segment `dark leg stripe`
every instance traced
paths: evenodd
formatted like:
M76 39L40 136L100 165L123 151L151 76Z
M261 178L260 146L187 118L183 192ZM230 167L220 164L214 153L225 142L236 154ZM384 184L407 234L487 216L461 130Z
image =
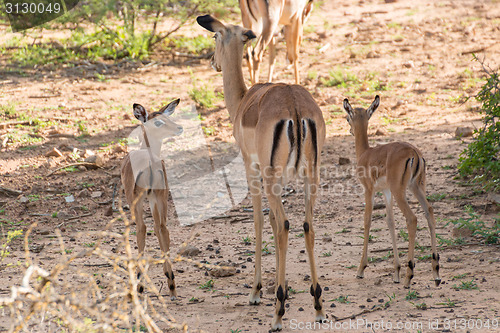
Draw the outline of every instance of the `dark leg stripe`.
M309 225L306 221L303 225L304 232L307 233L309 232Z
M262 284L259 282L256 287L257 290L261 290L262 288Z
M309 128L311 132L311 137L314 153L314 165L316 168L317 164L318 156L317 137L317 131L315 123L312 119L308 119L308 122Z
M285 294L284 294L282 286L279 286L277 292L277 298L280 302L280 310L279 310L278 314L281 318L284 315L285 311L284 305L285 299Z
M281 302L283 302L285 298L284 292L282 287L281 284L278 288L277 292L276 296L277 294L277 299Z
M289 229L289 222L290 221L286 220L284 222L284 227L287 232Z
M408 262L408 267L413 270L415 266L415 264L411 261Z
M275 152L279 145L279 140L282 133L285 120L281 120L276 124L273 137L273 141L271 154L270 159L270 166L273 167L274 159Z
M315 310L320 311L322 308L320 301L321 293L322 295L322 290L319 284L319 282L316 286L314 298L315 300ZM311 287L312 289L312 286Z

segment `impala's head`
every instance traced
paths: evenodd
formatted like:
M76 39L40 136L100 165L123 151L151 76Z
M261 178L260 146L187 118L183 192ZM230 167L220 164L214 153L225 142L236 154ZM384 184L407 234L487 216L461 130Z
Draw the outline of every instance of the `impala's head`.
M206 15L197 17L198 24L208 30L215 33L214 37L216 44L214 55L212 56L211 63L212 67L218 72L222 71L222 64L224 64L229 52L236 52L241 56L243 53L244 45L250 40L256 38L255 34L252 31L239 26L231 25L224 25L223 23L209 15Z
M150 114L141 104L133 104L133 114L144 126L147 132L149 140L162 140L167 137L179 135L183 132L183 127L178 125L168 117L172 115L181 99L177 99L162 107L159 111Z
M372 115L378 107L380 102L380 97L377 95L372 103L366 110L362 108L357 108L353 109L349 102L347 98L344 99L343 106L347 114L347 120L350 126L350 132L353 136L356 131L366 131L368 126L368 122Z

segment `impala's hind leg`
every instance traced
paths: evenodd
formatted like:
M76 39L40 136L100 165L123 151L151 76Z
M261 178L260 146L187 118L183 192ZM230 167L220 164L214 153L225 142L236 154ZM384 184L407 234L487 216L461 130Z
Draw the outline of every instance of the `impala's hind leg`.
M313 170L307 170L304 180L305 192L305 221L303 225L305 238L306 250L307 250L310 267L312 284L309 291L314 298L314 308L316 311L315 321L322 322L326 319L321 298L322 288L318 282L318 278L315 261L314 250L314 245L315 235L313 225L313 211L318 189L319 181L316 169L310 168Z
M287 252L289 231L290 225L285 213L281 200L282 185L280 181L281 177L271 175L264 177L264 186L271 210L272 210L275 218L277 238L276 236L277 246L276 250L278 253L278 267L276 268L278 272L278 279L275 284L276 290L276 302L275 313L272 322L272 330L282 330L282 318L285 312L286 286L286 256Z
M396 189L390 188L398 205L406 219L406 223L407 225L409 242L408 251L408 264L406 276L404 284L404 288L409 288L411 281L414 276L414 266L415 268L414 254L417 226L417 219L415 215L412 211L407 201L406 196L406 191L401 188Z
M412 191L421 205L424 211L425 216L427 220L431 239L432 258L432 262L433 278L437 287L441 282L439 271L439 254L437 253L436 234L435 227L436 229L436 223L432 206L429 203L426 197L425 192L425 185L421 184L420 186L415 183L410 187Z
M170 241L169 232L166 225L167 219L167 202L166 197L168 193L164 195L159 194L155 196L162 199L156 200L152 199L151 204L151 209L153 213L154 225L154 230L159 242L161 251L163 255L166 255L165 261L163 265L163 271L167 279L171 300L175 300L177 296L176 289L175 278L170 260L168 256L170 248Z

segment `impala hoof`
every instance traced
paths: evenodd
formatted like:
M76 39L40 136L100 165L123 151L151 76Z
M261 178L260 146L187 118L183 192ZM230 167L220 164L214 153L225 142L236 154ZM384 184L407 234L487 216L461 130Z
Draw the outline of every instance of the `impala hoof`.
M141 285L140 284L137 288L137 291L142 294L144 291L144 287Z
M358 279L362 279L365 277L362 275L356 275L356 278Z
M435 286L438 287L440 285L441 281L441 279L435 279L434 282L435 282Z
M249 300L249 304L252 305L259 305L261 301L260 298L260 296L256 295L251 295Z
M274 320L273 321L271 327L271 331L281 331L282 329L282 323L281 316L278 320L276 317L272 319Z
M322 311L317 311L316 317L315 320L317 322L322 323L326 322L326 317Z

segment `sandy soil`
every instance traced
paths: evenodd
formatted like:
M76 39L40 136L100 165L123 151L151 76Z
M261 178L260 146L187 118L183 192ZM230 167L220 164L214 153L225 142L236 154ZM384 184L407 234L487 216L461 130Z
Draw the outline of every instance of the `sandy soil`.
M458 126L480 126L479 104L473 99L463 103L464 97L473 95L481 85L481 64L471 58L474 50L494 69L500 65L500 7L498 1L459 1L401 0L395 1L327 1L315 9L308 23L301 49L301 80L321 107L327 124L327 140L322 153L322 191L315 207L316 252L324 303L329 318L352 318L369 321L384 327L347 326L348 319L332 323L333 329L324 327L316 331L390 332L387 325L407 325L403 331L443 332L490 331L484 328L477 330L468 320L498 320L500 308L500 247L482 245L473 239L466 239L467 245L442 247L440 251L442 284L435 288L432 279L428 248L417 252L416 272L411 289L418 292L418 300L405 300L408 293L401 284L392 284L392 260L386 257L391 247L383 210L375 210L369 256L373 258L362 280L354 278L361 254L363 202L361 189L353 173L355 163L354 142L341 109L341 101L347 96L353 105L368 105L376 94L381 95L381 106L370 123L370 144L380 144L398 140L410 142L422 150L428 163L428 195L446 195L433 203L438 221L438 235L444 239L453 239L450 219L466 217L465 206L470 205L490 224L500 209L489 200L488 194L463 184L456 176L459 155L471 138L456 139L454 133ZM192 109L188 92L193 86L193 77L222 92L222 78L209 67L208 61L158 54L152 63L84 64L50 70L25 68L13 74L5 56L1 57L0 104L15 102L18 111L55 123L33 135L29 127L0 127L0 134L32 134L39 142L24 144L18 141L7 141L0 154L0 185L23 192L15 198L0 193L0 222L4 232L39 222L32 237L32 245L45 245L41 252L31 254L35 261L47 268L53 267L61 255L53 234L55 226L60 226L66 247L78 252L95 239L90 235L73 240L76 232L102 229L112 218L107 215L114 186L118 181L120 160L127 154L118 141L127 137L137 123L132 121L132 102L155 107L176 97L182 98L181 108ZM269 223L265 225L264 240L269 243L270 254L263 257L264 286L261 306L248 306L248 295L253 277L254 232L249 199L227 212L228 217L212 219L187 227L177 225L173 209L169 211L169 229L175 254L184 240L195 234L191 244L202 251L192 259L201 262L234 264L238 272L231 277L211 278L205 270L187 262L175 263L179 298L168 309L178 321L208 332L268 332L273 308L274 250ZM302 232L303 210L303 193L298 183L292 183L283 202L291 223L287 270L290 295L284 320L284 331L288 332L313 320L313 303L309 292L309 271ZM206 138L217 156L234 156L234 142L224 101L220 100L212 110L198 108L210 133ZM0 265L0 296L8 295L11 285L20 283L22 268L17 265L8 265L24 259L23 243L20 239L11 243L11 253ZM90 149L104 158L104 169L50 172L74 161L73 147L80 153ZM320 83L335 68L355 75L363 84L327 87ZM278 46L277 81L293 82L293 73L285 69L284 44ZM415 199L409 198L419 217L418 244L430 245L425 219ZM159 287L164 278L160 265L150 268L150 275ZM156 237L149 235L148 253L156 255L160 252ZM473 281L479 287L475 290L455 290L462 281ZM406 230L403 215L396 209L397 230ZM387 308L364 314L359 312L390 301ZM45 153L58 147L64 156L46 158ZM215 282L213 291L198 288L211 279ZM203 34L202 29L194 25L187 28L189 34ZM89 267L89 273L104 274L107 268ZM1 319L0 331L7 330L10 321ZM402 251L408 244L398 235L398 244ZM112 231L122 232L124 226L117 222ZM349 164L339 165L339 157L349 158ZM95 72L106 75L106 81L96 79ZM371 85L375 81L382 90L374 92ZM64 198L72 194L76 201L67 203ZM152 220L148 211L148 226L152 232ZM80 139L81 129L91 134Z

